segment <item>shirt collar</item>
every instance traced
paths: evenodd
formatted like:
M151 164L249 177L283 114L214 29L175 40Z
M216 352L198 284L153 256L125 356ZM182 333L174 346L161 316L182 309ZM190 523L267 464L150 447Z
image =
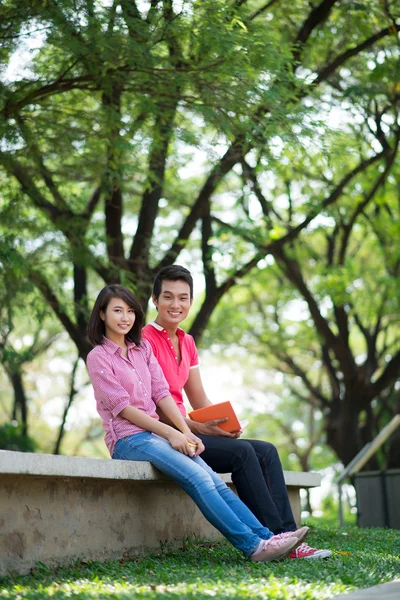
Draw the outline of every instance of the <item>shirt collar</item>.
M103 336L103 338L102 345L109 354L120 354L121 350L120 346L116 344L111 340ZM137 347L135 343L128 340L127 343L128 350L132 348L136 348Z
M148 323L150 325L156 329L158 331L162 332L166 332L166 330L164 328L154 321L152 321ZM184 330L178 327L176 332L179 337L181 337L185 334Z

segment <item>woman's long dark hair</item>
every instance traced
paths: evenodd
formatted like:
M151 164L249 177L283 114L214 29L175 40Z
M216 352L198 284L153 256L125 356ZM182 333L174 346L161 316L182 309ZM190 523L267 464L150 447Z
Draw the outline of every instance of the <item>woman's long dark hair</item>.
M105 312L109 303L112 298L119 298L125 302L128 306L134 310L135 314L135 321L133 326L125 337L139 346L141 339L141 331L144 321L144 312L139 302L130 290L119 284L112 284L103 288L96 299L88 324L87 331L87 335L89 342L94 346L103 344L103 336L105 336L105 325L100 316L100 312Z

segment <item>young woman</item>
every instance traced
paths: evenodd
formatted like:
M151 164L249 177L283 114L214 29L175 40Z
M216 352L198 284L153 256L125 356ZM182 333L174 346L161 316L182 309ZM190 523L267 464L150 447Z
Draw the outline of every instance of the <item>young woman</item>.
M255 518L250 511L199 456L204 447L200 439L191 432L169 392L168 385L147 341L141 339L141 330L144 316L139 303L129 290L119 285L109 285L101 291L95 303L88 325L88 338L95 347L87 356L87 366L94 390L98 411L102 419L106 444L113 459L148 461L179 484L192 498L207 519L237 548L253 561L267 561L281 559L296 547L307 534L308 527L288 535L275 536ZM156 410L158 406L174 426L160 422Z
M183 402L183 388L193 409L197 409L211 404L204 390L200 374L197 350L193 338L182 330L179 325L188 315L193 299L193 281L189 271L178 265L172 265L163 268L156 276L153 287L153 300L158 312L156 320L143 328L143 337L148 340L168 382L171 394L191 431L201 439L205 447L202 459L213 469L218 472L230 472L240 498L263 525L268 527L275 533L294 533L296 526L288 496L281 464L277 450L273 444L258 440L239 439L241 432L234 434L223 431L218 425L222 420L216 420L205 423L197 423L186 418L186 412ZM304 543L290 553L290 558L302 558L306 559L327 558L331 556L331 551L313 548ZM161 419L166 420L164 414Z

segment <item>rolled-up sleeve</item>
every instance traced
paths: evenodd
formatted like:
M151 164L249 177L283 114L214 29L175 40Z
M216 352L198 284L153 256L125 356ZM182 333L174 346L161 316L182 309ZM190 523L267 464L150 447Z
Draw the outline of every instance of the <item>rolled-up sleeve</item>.
M97 404L101 410L109 410L113 417L117 416L122 410L130 404L130 397L128 393L116 378L111 365L111 357L105 352L101 346L98 346L90 352L87 358L87 369L92 383Z
M153 353L150 343L146 340L142 340L142 343L145 347L146 359L150 374L151 380L151 386L152 398L155 403L156 404L166 396L170 395L170 391L168 383L158 362Z
M187 336L186 340L187 338L188 345L190 349L190 369L199 367L199 360L198 353L196 345L192 336L188 335Z

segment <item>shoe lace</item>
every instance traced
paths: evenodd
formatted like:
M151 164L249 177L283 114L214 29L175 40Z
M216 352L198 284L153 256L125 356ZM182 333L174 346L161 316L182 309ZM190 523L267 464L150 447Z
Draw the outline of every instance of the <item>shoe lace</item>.
M315 550L315 548L313 548L304 542L302 542L299 547L295 550L297 551L304 552L309 552Z
M269 546L280 546L287 542L288 537L280 537L280 535L277 535L272 537L267 540L266 541Z
M279 539L286 539L288 537L294 537L294 536L293 532L283 532L285 533L275 534L274 538L278 540Z

